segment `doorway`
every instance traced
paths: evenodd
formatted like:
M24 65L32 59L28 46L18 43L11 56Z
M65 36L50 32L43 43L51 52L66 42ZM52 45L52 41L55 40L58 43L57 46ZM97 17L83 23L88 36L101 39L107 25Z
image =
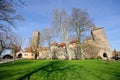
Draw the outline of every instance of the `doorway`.
M22 53L20 53L19 55L18 53L18 58L22 58Z

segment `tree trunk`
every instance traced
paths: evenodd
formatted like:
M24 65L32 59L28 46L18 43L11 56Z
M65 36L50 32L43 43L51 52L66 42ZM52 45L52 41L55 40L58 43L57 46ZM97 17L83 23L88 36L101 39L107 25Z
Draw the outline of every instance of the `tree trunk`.
M68 55L67 46L65 46L65 50L67 55ZM65 58L68 59L68 58L69 57Z
M13 54L13 63L11 64L15 64L15 54Z
M12 64L15 64L15 50L16 49L12 48L13 60Z
M2 60L2 56L1 55L2 51L0 51L0 62Z
M75 29L77 36L79 42L81 42L81 33L80 28L77 22L76 24L76 28Z

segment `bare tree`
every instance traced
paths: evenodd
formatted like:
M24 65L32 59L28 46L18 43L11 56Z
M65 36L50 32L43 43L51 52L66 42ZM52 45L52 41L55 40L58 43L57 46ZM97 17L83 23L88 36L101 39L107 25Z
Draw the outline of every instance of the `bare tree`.
M15 27L15 22L18 20L23 20L23 17L21 15L17 15L16 12L15 5L16 7L15 1L11 0L10 1L8 0L0 0L0 30L4 30L4 32L7 28L11 28L7 26L11 26L15 28L16 26Z
M0 36L0 47L1 45L0 49L1 47L0 52L0 56L1 54L2 53L4 49L10 49L12 44L11 38L10 37L10 33L6 32L7 33L1 33Z
M16 35L11 35L11 42L12 46L11 44L10 49L12 50L11 53L12 51L13 61L13 65L15 63L16 53L20 51L21 50L21 46L22 46L24 42L24 38L20 36Z
M81 9L73 8L72 13L72 21L73 29L75 32L79 41L81 42L82 33L83 33L89 30L93 27L93 23L91 18L90 20L90 18L87 11L86 10L86 9L81 10L83 9Z
M55 9L53 15L53 19L52 24L54 28L54 29L56 32L60 37L63 41L63 42L68 43L68 39L69 35L68 35L71 25L71 19L69 15L63 10L61 10Z
M15 22L18 20L23 20L23 17L20 15L16 14L16 6L24 5L22 4L25 3L21 0L14 2L16 1L10 0L0 0L0 47L1 45L0 49L1 47L0 52L0 56L3 50L11 47L12 42L10 37L11 31L11 27L17 28L16 27Z
M54 30L51 26L50 28L46 28L42 30L41 39L39 40L43 42L43 43L47 42L48 46L50 47L51 40L52 42L53 40L53 39L55 36Z
M88 13L86 10L86 9L81 10L83 9L73 8L72 11L72 27L73 25L72 29L74 33L75 31L78 40L81 44L82 41L82 38L87 30L87 32L90 31L93 26L92 18L91 20ZM84 47L81 45L79 47L80 54L82 55L80 55L81 59L85 58L82 56L84 56L84 52L83 51Z
M14 34L10 33L7 32L6 34L4 33L4 34L0 35L0 56L1 54L5 49L11 49L12 50L12 56L13 56L13 59L15 59L15 55L20 50L22 45L23 45L24 42L24 38L21 37L17 35L14 35ZM13 48L13 44L14 44L14 48ZM14 60L13 60L14 61Z
M40 37L40 41L39 42L40 46L44 46L46 41L46 40L43 33L41 33Z

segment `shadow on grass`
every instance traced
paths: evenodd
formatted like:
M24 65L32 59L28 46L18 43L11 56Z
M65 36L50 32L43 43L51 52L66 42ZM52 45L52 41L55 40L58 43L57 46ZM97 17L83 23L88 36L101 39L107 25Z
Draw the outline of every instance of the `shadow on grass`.
M39 72L40 75L35 76L40 78L39 80L57 80L53 78L55 77L57 78L58 74L59 74L59 72L63 75L60 77L58 77L59 78L63 77L61 78L63 79L57 79L58 80L71 80L69 79L74 80L88 80L88 78L85 78L89 75L93 76L93 78L95 77L99 80L107 80L98 73L99 74L97 74L91 70L84 67L85 66L77 65L70 65L66 63L68 62L64 61L52 61L43 66L41 66L35 70L30 72L16 80L33 80L31 79L33 75ZM111 80L113 79L118 80L120 79L119 76L119 75L117 72L115 75L114 73L114 78L111 78ZM70 77L67 79L68 75ZM42 76L44 78L41 78ZM51 74L54 73L53 75Z
M34 74L38 72L41 71L41 72L45 72L47 75L45 77L47 79L49 77L50 74L57 71L59 72L62 72L63 71L64 72L64 71L70 70L73 71L79 67L80 68L80 66L74 66L74 65L70 65L70 66L66 65L66 63L64 61L51 61L51 62L49 62L47 65L38 68L39 68L25 75L24 76L16 80L26 80L27 79L30 80L30 78ZM66 66L65 65L66 65ZM82 66L81 66L82 67ZM41 73L42 74L42 73ZM43 80L44 80L44 79Z

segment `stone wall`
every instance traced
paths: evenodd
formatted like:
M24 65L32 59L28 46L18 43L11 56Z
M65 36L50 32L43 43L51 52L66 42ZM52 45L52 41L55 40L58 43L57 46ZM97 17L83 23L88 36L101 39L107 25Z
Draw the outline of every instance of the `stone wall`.
M51 52L50 50L45 50L47 51L39 51L39 54L38 59L51 59L51 55L52 57Z
M81 59L80 56L81 52L80 51L80 44L78 43L71 43L73 44L69 44L67 48L68 53L69 57L69 60L76 59Z
M76 40L78 39L73 38L69 44L67 44L63 43L63 42L59 44L55 42L52 43L50 47L50 48L39 47L39 56L36 58L41 59L58 59L62 60L69 59L67 60L78 59L83 59L84 57L83 53L84 54L83 48L82 50L81 45L83 44L78 43L80 42ZM87 43L86 42L89 44L95 45L95 46L100 48L97 54L103 58L104 58L103 55L105 52L109 58L112 57L112 54L110 50L110 46L104 30L104 28L100 28L94 27L92 31L91 32L92 38L90 39L88 39L83 42ZM33 45L31 46L37 46L35 47L39 46L37 45L39 38L38 36L41 34L37 31L36 30L33 34L32 40L33 38L32 43ZM33 48L31 48L27 50L32 52L31 49ZM32 55L32 53L29 54ZM26 57L24 56L23 56L24 58ZM32 58L31 56L30 58ZM28 57L29 59L29 56Z
M62 46L56 46L58 45L51 46L49 50L42 50L44 51L40 50L39 52L39 56L38 59L55 59L66 60L70 59L68 60L76 59L80 59L80 54L79 47L78 43L73 43L68 45Z
M99 55L103 58L104 58L103 55L103 53L106 53L109 58L112 57L112 52L110 51L110 47L107 37L105 33L104 28L95 28L97 29L93 29L92 32L93 41L95 45L100 47L100 52L98 52L98 56Z

